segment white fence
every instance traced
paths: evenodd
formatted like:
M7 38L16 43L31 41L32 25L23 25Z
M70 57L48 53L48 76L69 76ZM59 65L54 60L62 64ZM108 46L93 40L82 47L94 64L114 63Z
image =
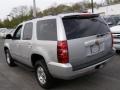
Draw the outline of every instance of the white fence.
M116 15L120 14L120 4L118 4L114 5L106 6L98 8L94 8L94 13L102 13L104 15ZM91 12L91 9L89 9L88 12Z

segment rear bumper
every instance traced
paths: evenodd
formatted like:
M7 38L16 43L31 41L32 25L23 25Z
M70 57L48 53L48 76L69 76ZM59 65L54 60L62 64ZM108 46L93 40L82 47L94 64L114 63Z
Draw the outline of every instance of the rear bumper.
M87 72L91 72L97 69L95 68L100 65L105 65L110 59L111 61L111 59L113 55L112 56L100 62L87 67L74 71L72 65L70 63L66 64L62 64L53 62L48 63L49 72L50 72L52 76L57 78L69 80L69 79L73 79L77 77L82 76L84 74L89 73Z

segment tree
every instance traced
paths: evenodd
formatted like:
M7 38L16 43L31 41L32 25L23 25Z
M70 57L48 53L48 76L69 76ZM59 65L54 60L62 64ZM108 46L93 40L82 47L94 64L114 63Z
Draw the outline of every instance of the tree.
M0 19L0 28L3 28L4 27L2 21Z
M16 17L20 16L24 16L28 14L29 10L29 8L25 6L19 6L21 7L17 7L13 8L9 15L10 16L15 18Z
M107 5L117 4L120 3L120 0L106 0Z
M33 18L33 8L31 7L29 8L25 6L18 6L20 7L16 7L12 9L9 15L10 19L6 18L4 21L0 21L0 27L11 28L15 28L18 24L22 22ZM89 8L91 8L91 2L88 0L84 0L84 2L82 2L76 3L71 6L69 6L62 4L57 6L55 3L52 7L51 7L42 11L40 11L37 7L37 16L41 17L44 16L51 15L55 15L61 13L77 12L81 12ZM98 6L98 4L94 3L94 7Z
M10 28L11 27L9 19L8 18L4 20L4 27Z
M113 0L113 3L116 4L116 3L120 3L120 0Z

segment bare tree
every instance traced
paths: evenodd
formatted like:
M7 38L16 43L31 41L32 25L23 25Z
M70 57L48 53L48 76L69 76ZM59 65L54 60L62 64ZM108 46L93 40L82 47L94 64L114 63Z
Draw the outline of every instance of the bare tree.
M28 7L24 6L19 6L21 7L17 7L13 8L9 15L9 16L14 17L23 16L27 15L30 9Z

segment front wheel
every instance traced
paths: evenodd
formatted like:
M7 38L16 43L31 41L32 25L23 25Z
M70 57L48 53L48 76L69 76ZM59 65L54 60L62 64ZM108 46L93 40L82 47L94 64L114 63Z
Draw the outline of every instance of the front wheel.
M37 80L41 87L46 88L51 88L53 86L53 82L54 80L52 76L50 74L45 63L40 61L37 61L35 65L35 72Z
M10 53L8 49L6 50L5 51L6 61L8 65L12 67L15 66L14 60L12 58Z

